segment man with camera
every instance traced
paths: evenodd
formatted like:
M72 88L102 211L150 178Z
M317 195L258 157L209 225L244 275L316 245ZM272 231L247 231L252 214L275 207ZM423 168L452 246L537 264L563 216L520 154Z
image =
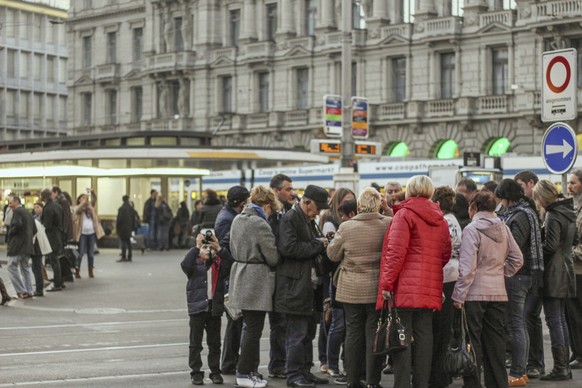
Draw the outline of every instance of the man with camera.
M312 273L316 256L324 252L328 244L328 240L324 237L318 238L315 229L314 220L319 213L321 209L329 208L327 190L310 184L306 189L300 203L293 206L284 216L279 227L278 249L284 261L277 267L275 301L274 310L286 315L287 326L286 337L286 354L287 386L292 387L312 387L316 384L327 384L328 380L317 377L310 372L311 365L313 360L313 348L312 344L316 331L316 322L315 295L312 279Z
M231 261L221 259L225 250L219 246L218 239L208 230L206 235L199 234L196 239L196 246L187 253L181 264L181 268L188 278L186 289L190 331L189 354L189 362L192 383L196 385L204 385L204 375L201 356L203 334L206 333L208 351L208 366L211 372L209 377L214 384L223 384L220 367L220 345L221 316L224 310L224 278L230 272Z

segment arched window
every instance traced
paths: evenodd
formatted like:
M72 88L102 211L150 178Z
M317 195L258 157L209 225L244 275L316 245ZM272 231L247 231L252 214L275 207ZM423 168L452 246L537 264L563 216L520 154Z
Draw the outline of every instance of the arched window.
M386 155L390 156L391 157L405 157L409 156L410 152L410 150L408 146L405 142L400 141L396 141L396 142L389 143L387 147L386 148Z
M459 149L458 145L453 139L448 139L441 142L438 146L436 151L436 155L437 159L451 159L459 157Z
M501 137L492 140L487 150L487 154L490 156L497 157L501 156L507 152L508 152L511 146L511 142L505 137Z

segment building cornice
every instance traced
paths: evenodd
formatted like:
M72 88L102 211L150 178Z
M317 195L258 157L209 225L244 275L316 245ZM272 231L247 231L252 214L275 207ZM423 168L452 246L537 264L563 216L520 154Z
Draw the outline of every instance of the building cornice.
M112 17L122 16L130 14L143 13L145 17L145 5L136 6L123 8L112 7L111 9L103 11L96 13L89 11L85 11L77 12L77 14L68 18L67 24L73 25L91 21L108 20Z
M21 10L45 15L63 19L67 19L67 11L51 7L47 5L23 2L4 0L0 0L0 7L4 6L9 8Z

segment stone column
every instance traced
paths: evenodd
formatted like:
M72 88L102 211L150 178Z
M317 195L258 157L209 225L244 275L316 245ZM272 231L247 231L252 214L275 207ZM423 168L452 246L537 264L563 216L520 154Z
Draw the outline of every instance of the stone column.
M437 16L434 0L419 0L418 4L418 8L416 9L415 16L415 20L426 20L433 17Z
M296 31L295 30L294 8L295 2L294 0L286 0L281 2L282 3L281 21L279 25L279 29L278 34L290 35L294 35Z
M390 22L388 14L388 0L373 0L371 14L366 14L368 30L377 32L375 34L377 38L380 35L378 30L382 25L386 25ZM366 11L369 7L369 2L372 0L367 0L362 4L366 6Z
M329 30L335 27L334 19L334 5L333 0L321 0L321 10L319 18L319 25L318 31L325 30Z
M245 0L243 8L242 17L241 41L246 42L253 41L257 41L257 35L256 4L256 0Z

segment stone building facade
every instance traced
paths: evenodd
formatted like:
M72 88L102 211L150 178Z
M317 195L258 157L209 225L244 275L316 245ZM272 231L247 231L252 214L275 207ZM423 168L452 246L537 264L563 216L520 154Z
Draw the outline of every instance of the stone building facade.
M64 22L67 16L67 7L64 2L56 0L44 0L14 1L0 0L0 138L5 141L54 136L66 133L67 81L67 48Z
M341 0L114 0L106 1L73 0L68 22L69 60L69 126L75 134L165 129L213 133L212 144L307 149L311 138L323 137L323 95L341 92L341 51L340 30ZM381 142L387 154L397 145L406 146L411 157L435 157L443 144L455 141L458 151L488 151L494 141L503 138L510 142L509 150L520 153L537 153L545 126L540 120L541 60L543 51L582 46L582 0L464 0L419 0L414 10L409 0L360 0L354 7L352 94L366 97L371 105L370 140ZM582 126L576 121L572 123L577 132Z

